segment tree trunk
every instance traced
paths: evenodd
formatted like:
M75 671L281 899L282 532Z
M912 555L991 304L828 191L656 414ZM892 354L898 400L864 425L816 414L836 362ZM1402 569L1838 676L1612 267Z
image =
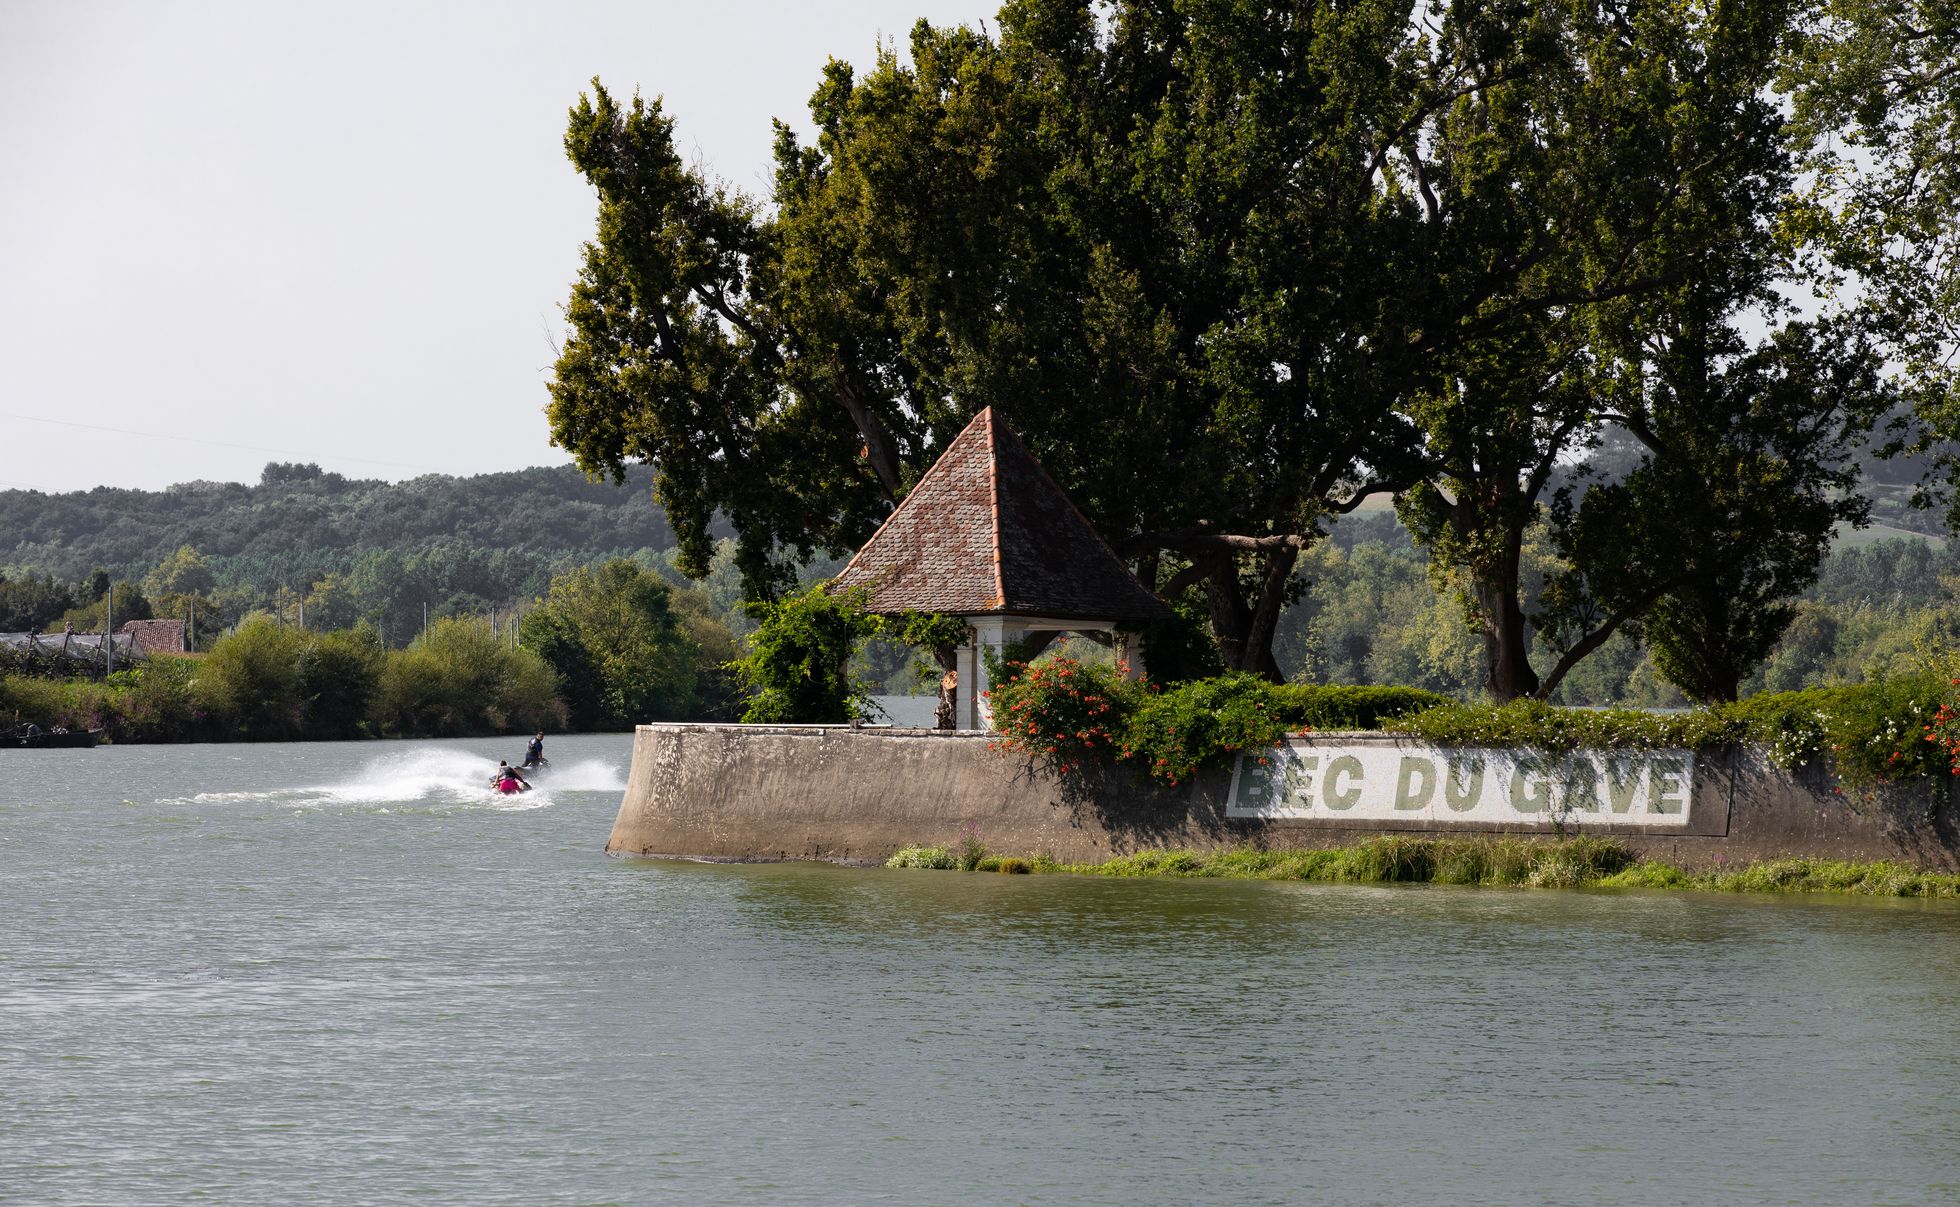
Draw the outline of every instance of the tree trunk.
M1212 557L1207 568L1207 595L1209 615L1224 667L1227 671L1241 669L1252 617L1240 587L1235 559L1229 553Z
M1254 607L1245 645L1247 660L1243 668L1275 682L1284 681L1272 649L1278 619L1284 606L1286 591L1299 556L1299 549L1287 547L1266 553L1259 597Z
M1535 695L1539 689L1539 677L1530 665L1526 621L1519 595L1519 571L1521 559L1521 533L1506 533L1504 551L1497 563L1475 571L1474 588L1483 620L1486 661L1485 689L1500 704Z
M1209 567L1208 590L1210 616L1225 670L1251 672L1278 683L1282 678L1271 646L1290 577L1297 562L1299 550L1283 546L1261 554L1262 574L1257 596L1249 605L1240 586L1236 559L1228 554L1216 558Z
M942 670L935 712L934 728L941 730L957 729L957 705L958 681L956 647L943 646L933 648L930 653Z

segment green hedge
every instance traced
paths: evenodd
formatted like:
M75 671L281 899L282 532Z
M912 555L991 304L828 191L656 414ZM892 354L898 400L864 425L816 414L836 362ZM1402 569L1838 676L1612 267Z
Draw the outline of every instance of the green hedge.
M1029 667L1012 666L991 695L1001 746L1048 758L1065 772L1098 751L1135 762L1168 783L1182 782L1203 767L1228 766L1239 753L1270 749L1291 733L1319 730L1371 730L1414 737L1441 745L1516 747L1552 751L1623 748L1723 749L1743 744L1760 746L1784 769L1818 766L1835 776L1843 789L1864 796L1900 781L1960 775L1960 677L1933 672L1867 683L1760 695L1735 704L1666 714L1627 709L1567 708L1529 700L1502 705L1454 702L1433 693L1410 688L1277 685L1240 673L1161 687L1122 682L1110 668L1053 657Z
M1381 728L1385 722L1449 704L1450 698L1428 690L1406 687L1286 684L1266 686L1274 707L1290 723L1319 730L1369 730Z

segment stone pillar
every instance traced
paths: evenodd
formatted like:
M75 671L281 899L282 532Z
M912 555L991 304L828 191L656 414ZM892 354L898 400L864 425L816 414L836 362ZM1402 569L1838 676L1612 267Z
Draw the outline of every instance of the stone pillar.
M956 671L959 680L955 702L955 729L967 730L981 728L983 723L978 719L976 708L979 677L975 672L980 660L974 643L958 646L955 651Z
M1141 681L1146 675L1145 658L1141 633L1119 630L1115 635L1115 654L1119 667L1124 668L1124 678L1131 681Z

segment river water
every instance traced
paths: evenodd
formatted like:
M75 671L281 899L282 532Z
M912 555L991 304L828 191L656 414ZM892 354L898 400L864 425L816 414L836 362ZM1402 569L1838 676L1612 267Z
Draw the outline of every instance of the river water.
M513 741L116 748L0 755L0 1199L22 1203L334 1202L1011 1203L1924 1203L1960 1200L1960 910L1945 905L1698 896L1150 881L773 866L709 866L607 858L601 849L621 795L629 738L554 738L555 778L530 797L495 798L477 784Z

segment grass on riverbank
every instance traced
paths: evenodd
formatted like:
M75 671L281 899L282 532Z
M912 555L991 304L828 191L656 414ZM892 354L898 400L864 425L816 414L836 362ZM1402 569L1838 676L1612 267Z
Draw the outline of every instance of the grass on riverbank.
M1545 888L1674 889L1728 892L1845 893L1876 896L1960 898L1960 875L1920 871L1897 863L1790 858L1755 862L1733 869L1689 872L1664 862L1640 859L1631 849L1616 840L1583 836L1564 840L1387 836L1340 848L1284 851L1238 850L1209 853L1174 850L1144 851L1099 863L1066 864L1040 857L1026 859L956 852L944 847L909 847L893 856L886 866L987 871L1060 873L1122 877L1216 878L1349 883L1424 883Z

